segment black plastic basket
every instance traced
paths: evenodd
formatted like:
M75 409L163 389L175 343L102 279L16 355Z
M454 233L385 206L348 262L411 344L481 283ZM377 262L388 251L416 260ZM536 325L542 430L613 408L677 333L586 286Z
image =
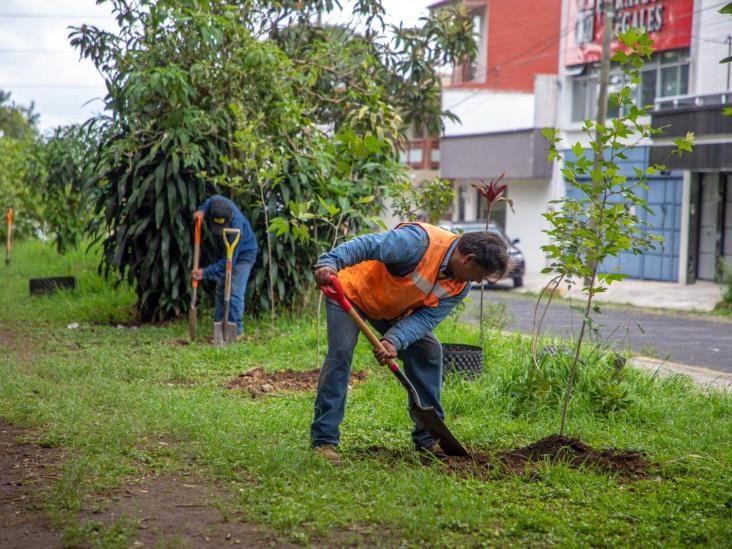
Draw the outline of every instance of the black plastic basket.
M29 285L30 295L36 295L49 294L61 289L76 289L76 281L75 277L50 277L48 278L43 278L29 279Z
M443 365L442 374L443 380L449 376L455 374L464 379L468 380L472 380L478 377L483 371L483 351L481 347L466 344L442 343L443 357Z

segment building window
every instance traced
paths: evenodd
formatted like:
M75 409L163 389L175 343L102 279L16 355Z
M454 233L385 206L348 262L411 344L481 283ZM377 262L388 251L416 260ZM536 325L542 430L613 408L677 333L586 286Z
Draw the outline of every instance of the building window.
M593 117L596 110L598 87L598 79L596 76L589 75L577 77L572 81L572 99L571 120L574 122L581 121Z
M641 73L640 84L633 86L634 100L640 106L653 105L657 98L684 95L688 93L689 57L689 49L681 49L654 54L651 59L646 62ZM571 121L576 122L588 119L594 119L597 111L597 98L599 83L599 64L585 67L585 74L574 78L572 82L572 100ZM609 94L617 92L624 84L622 71L617 67L611 67ZM608 114L610 118L618 116L618 107L608 107Z
M470 63L467 81L472 82L481 82L485 80L486 72L486 52L487 42L484 11L481 10L474 13L472 17L474 37L477 45L477 51L475 59Z
M428 137L427 138L418 140L410 141L405 150L401 151L400 156L400 161L413 169L418 169L433 170L438 169L440 160L439 139Z
M474 37L477 46L476 57L472 62L462 64L453 70L452 84L457 85L465 83L470 83L485 82L487 74L487 28L485 10L481 8L472 13L472 18Z
M439 141L435 140L430 142L430 168L434 170L435 169L439 169L440 161L440 154Z

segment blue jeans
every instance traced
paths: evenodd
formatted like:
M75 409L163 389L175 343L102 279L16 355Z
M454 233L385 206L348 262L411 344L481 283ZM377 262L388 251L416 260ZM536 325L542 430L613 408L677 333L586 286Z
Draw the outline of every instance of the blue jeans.
M242 262L232 265L232 277L229 316L228 321L237 325L237 335L242 333L242 320L245 304L245 292L250 273L253 266L253 262ZM216 284L216 298L214 320L218 322L223 320L224 310L224 298L225 278L221 277Z
M319 377L313 422L311 426L311 440L314 447L327 444L338 445L340 438L339 425L343 420L354 349L360 332L352 318L335 302L327 300L326 304L328 339L328 351ZM423 406L433 406L440 417L444 419L444 414L440 401L442 381L442 347L432 332L428 333L398 353L398 358L403 361L404 372L415 387ZM408 402L410 411L410 416L415 424L412 434L412 438L416 446L428 448L435 444L435 440L414 417L411 413L412 402L410 397ZM384 334L393 323L388 321L379 321L369 320L379 333Z

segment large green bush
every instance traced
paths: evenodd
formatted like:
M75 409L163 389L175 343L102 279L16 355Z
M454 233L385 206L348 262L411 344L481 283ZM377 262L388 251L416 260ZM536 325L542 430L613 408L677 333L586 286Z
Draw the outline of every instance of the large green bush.
M298 304L312 280L309 268L320 252L343 237L366 229L380 211L387 186L404 178L404 171L397 161L402 129L410 124L436 132L441 124L440 85L435 66L474 55L470 18L460 5L439 11L418 29L394 29L393 40L384 39L381 0L360 0L353 9L359 24L330 29L319 24L320 16L337 8L332 0L275 1L115 0L111 3L121 30L115 34L87 25L74 30L70 40L104 75L108 90L106 105L111 114L91 121L104 135L96 163L99 212L106 230L103 245L103 270L129 282L138 294L138 311L142 320L160 320L181 314L188 307L191 257L191 215L208 194L222 190L234 198L251 220L263 250L253 275L249 301L257 308ZM268 234L272 220L280 219L276 237ZM297 231L281 230L292 222Z

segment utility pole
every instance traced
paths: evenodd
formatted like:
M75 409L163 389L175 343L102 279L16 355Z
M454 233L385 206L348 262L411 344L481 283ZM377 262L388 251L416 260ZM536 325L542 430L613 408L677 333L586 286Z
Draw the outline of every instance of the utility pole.
M609 81L609 75L614 16L614 7L613 0L599 0L604 1L603 10L603 28L602 51L600 70L600 77L598 97L598 104L596 122L597 125L605 125L607 114L607 105Z
M614 10L614 0L597 0L603 2L603 20L602 53L600 68L600 77L598 95L598 102L596 120L596 129L595 134L597 143L600 143L600 126L605 126L607 114L609 80L611 49L613 34ZM596 225L594 219L588 219L589 226L593 231ZM601 159L595 156L594 163L595 170L597 170ZM593 182L593 194L597 196L597 190L598 182ZM586 278L585 285L589 285L592 282ZM595 271L595 265L590 265L592 271Z

